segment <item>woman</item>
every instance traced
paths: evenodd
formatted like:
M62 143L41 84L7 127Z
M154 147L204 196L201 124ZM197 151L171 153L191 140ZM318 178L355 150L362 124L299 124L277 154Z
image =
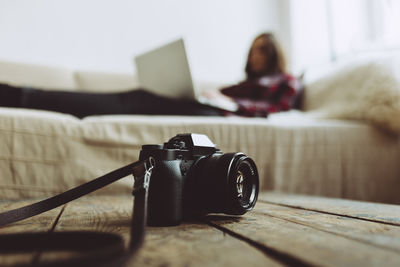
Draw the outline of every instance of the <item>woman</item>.
M210 97L223 97L236 103L239 109L234 114L245 116L260 117L264 117L273 112L285 111L298 106L298 97L301 91L301 85L300 81L286 73L286 66L283 51L272 34L268 33L263 33L255 38L250 48L246 65L245 70L247 76L246 80L236 85L221 89L222 95L215 95Z
M247 79L241 83L233 86L221 89L221 93L205 94L209 98L223 98L234 103L239 109L235 112L229 112L188 100L166 98L140 89L119 93L92 93L42 90L31 88L21 88L0 84L0 106L39 109L68 113L81 118L91 115L116 114L141 114L164 115L189 115L218 116L235 114L245 116L266 116L272 112L284 111L292 108L297 86L296 80L291 76L285 73L285 65L282 51L271 34L266 33L258 36L254 41L250 49L246 66Z

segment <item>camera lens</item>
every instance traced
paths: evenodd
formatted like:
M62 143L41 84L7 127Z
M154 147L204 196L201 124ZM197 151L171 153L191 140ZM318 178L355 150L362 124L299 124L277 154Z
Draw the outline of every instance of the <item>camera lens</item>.
M232 214L243 214L253 208L255 204L257 199L259 183L258 179L259 179L256 167L254 161L242 154L240 154L232 158L230 166L228 170L228 184L227 205L227 209L225 213Z
M234 215L240 215L245 213L253 208L257 200L259 185L259 179L257 169L253 160L242 153L227 153L225 154L214 154L201 159L197 165L196 172L195 185L193 189L196 201L198 207L207 212L221 212Z

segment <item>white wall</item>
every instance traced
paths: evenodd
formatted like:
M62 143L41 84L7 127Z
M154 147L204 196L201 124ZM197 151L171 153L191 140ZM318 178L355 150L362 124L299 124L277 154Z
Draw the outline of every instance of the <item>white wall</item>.
M330 61L331 51L331 45L329 37L326 5L326 1L318 0L301 0L303 1L290 0L290 5L287 11L290 15L286 17L291 21L289 23L291 42L290 52L291 56L291 69L296 75L308 70L309 67L313 67L325 64Z
M119 72L135 72L132 59L135 55L180 37L185 38L194 77L196 79L230 82L243 78L243 70L249 46L254 36L263 31L273 31L282 36L279 12L280 6L279 0L130 0L0 0L0 59L5 60L55 65L74 69Z

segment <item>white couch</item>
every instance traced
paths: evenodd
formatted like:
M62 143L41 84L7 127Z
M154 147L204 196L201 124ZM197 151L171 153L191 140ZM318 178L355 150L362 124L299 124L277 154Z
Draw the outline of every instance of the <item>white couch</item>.
M301 112L294 111L272 115L267 119L258 118L192 117L121 115L87 117L81 120L70 115L44 111L0 107L0 194L2 198L42 197L66 190L138 159L140 149L142 144L163 143L178 133L193 132L206 134L225 152L242 151L254 159L259 169L262 190L271 190L391 203L400 203L400 143L397 135L390 135L367 123L356 121L316 119ZM138 87L135 77L128 73L104 73L75 71L54 67L6 62L0 63L0 82L43 88L94 91L124 90ZM132 180L127 178L99 192L125 193L131 191Z

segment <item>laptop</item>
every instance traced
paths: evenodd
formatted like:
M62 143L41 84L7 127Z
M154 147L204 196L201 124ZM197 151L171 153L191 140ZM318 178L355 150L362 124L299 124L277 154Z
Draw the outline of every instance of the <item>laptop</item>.
M135 61L139 83L140 87L160 95L168 97L189 99L218 108L232 112L237 110L237 105L228 100L220 99L210 99L200 96L199 91L193 83L188 59L183 39L179 39L177 40L162 46L135 57Z

